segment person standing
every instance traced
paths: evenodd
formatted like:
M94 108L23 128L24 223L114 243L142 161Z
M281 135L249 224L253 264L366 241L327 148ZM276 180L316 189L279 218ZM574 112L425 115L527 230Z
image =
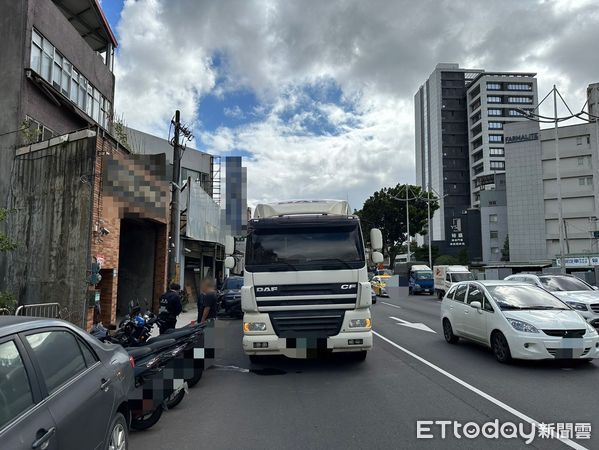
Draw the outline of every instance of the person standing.
M159 325L160 333L162 334L168 330L176 328L177 316L182 312L182 305L180 292L181 288L178 283L171 283L168 290L163 294L161 296L159 302L160 306L159 313L159 317L160 321Z
M197 323L206 323L211 324L216 319L217 307L217 303L216 288L214 280L210 278L203 279L200 289L200 293L198 297L198 314Z

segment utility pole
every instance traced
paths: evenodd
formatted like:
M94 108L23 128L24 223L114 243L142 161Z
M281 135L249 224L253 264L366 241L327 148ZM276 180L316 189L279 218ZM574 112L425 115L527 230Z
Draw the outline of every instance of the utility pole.
M554 115L555 120L554 123L554 137L555 145L556 167L557 200L558 204L558 227L559 235L560 257L560 270L562 273L566 273L566 264L564 252L564 240L563 219L562 202L561 187L560 164L560 155L558 131L557 99L557 89L555 85L553 85Z
M406 189L405 202L406 200L406 215L407 237L407 262L411 262L410 247L410 230L409 225L410 227L409 220L410 222L409 211L409 197L408 193L409 189L409 185L406 183L405 187Z
M178 270L179 256L180 226L180 177L181 149L179 139L181 126L180 119L180 111L176 109L173 125L174 125L173 152L173 167L171 187L172 195L170 218L169 249L168 268L168 276L169 282L178 282Z

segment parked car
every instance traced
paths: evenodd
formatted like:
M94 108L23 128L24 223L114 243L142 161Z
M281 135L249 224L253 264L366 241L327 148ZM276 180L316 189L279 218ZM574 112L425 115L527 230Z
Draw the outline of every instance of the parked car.
M464 338L491 347L497 360L503 363L509 362L512 358L523 359L580 359L588 361L599 357L599 333L575 311L551 293L532 285L518 281L491 281L460 282L453 285L442 300L441 309L441 319L446 342L453 344Z
M385 297L389 297L389 296L385 288L386 288L386 284L384 280L391 277L387 277L379 276L378 275L373 277L371 281L371 285L374 291L377 296Z
M23 449L40 449L44 450L65 449L127 448L129 423L128 394L133 384L133 364L124 348L119 345L104 344L75 326L60 320L10 316L0 318L0 440L2 448L14 450Z
M573 309L583 316L588 322L596 328L599 328L599 290L587 283L572 275L545 275L523 274L517 274L506 277L505 280L518 281L532 284L552 293L565 302Z
M243 277L239 276L230 276L225 279L222 287L219 293L219 302L227 315L231 316L242 317L243 313L241 309L241 288L243 285Z

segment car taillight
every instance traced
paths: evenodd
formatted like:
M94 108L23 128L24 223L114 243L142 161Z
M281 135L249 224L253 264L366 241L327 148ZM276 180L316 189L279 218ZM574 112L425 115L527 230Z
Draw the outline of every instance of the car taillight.
M134 360L133 356L129 356L129 361L132 368L135 368L135 358Z

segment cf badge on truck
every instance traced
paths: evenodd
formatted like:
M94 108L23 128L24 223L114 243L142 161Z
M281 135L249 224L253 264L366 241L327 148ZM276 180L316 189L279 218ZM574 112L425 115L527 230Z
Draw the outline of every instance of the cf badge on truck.
M343 290L349 290L354 289L356 288L356 284L344 284L339 287Z

